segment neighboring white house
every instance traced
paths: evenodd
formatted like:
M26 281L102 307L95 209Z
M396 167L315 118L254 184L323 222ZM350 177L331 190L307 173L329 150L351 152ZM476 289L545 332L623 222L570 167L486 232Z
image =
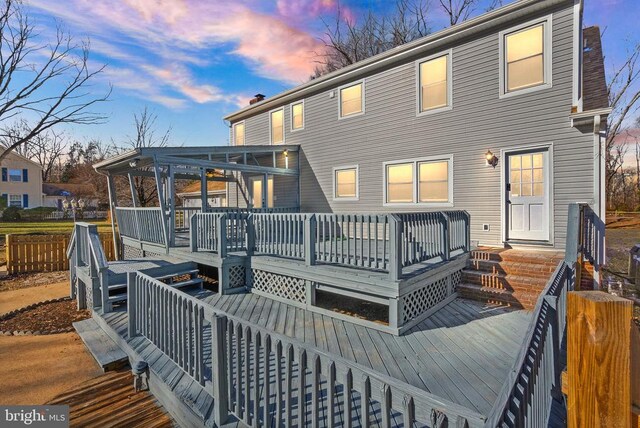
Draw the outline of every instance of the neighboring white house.
M23 208L34 208L42 206L42 169L40 165L16 153L12 152L0 163L1 172L0 185L0 196L6 201L8 206L13 206ZM0 154L5 150L0 149Z
M56 208L59 210L63 210L63 201L74 199L78 200L82 199L87 207L96 208L99 203L96 186L92 183L44 183L42 191L43 193L43 206Z
M208 205L211 207L227 207L226 192L226 183L221 181L209 181L207 184L207 193ZM200 182L195 182L188 185L179 193L176 194L182 201L182 206L187 207L202 207L201 194L201 186Z

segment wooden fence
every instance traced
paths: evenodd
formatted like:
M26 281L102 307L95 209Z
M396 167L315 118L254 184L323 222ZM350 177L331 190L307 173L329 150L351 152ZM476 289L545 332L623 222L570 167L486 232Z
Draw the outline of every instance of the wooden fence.
M6 250L7 270L8 274L35 272L45 272L65 270L69 270L69 261L66 253L71 234L50 234L40 235L6 234ZM110 233L100 233L100 240L108 260L115 260L113 241Z

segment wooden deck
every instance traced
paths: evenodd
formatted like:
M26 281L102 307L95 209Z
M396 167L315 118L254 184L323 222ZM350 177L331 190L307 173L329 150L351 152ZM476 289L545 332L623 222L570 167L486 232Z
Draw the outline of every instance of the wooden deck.
M349 322L302 309L288 304L250 293L224 296L205 290L191 289L190 293L211 305L214 309L244 319L274 332L292 337L316 347L382 373L483 414L488 414L513 363L530 320L530 312L510 310L462 299L458 299L438 311L402 336L396 336ZM104 315L105 320L122 338L126 337L127 315L123 310Z
M119 426L153 428L168 428L176 426L172 419L149 392L144 391L135 393L133 387L133 380L129 369L117 372L112 372L83 383L56 397L47 404L54 405L70 405L70 427L112 427Z

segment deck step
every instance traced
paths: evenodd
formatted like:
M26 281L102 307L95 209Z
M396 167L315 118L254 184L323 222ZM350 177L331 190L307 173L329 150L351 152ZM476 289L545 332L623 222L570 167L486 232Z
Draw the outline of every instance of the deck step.
M197 285L202 285L203 281L201 278L193 278L188 280L177 282L172 283L167 285L172 287L179 288L180 288Z
M465 268L462 273L462 281L488 287L509 290L523 290L540 293L544 288L548 278L540 277L532 277L525 275L516 275L486 272Z
M74 322L73 326L81 338L87 348L103 371L105 372L118 369L128 364L128 357L125 352L121 350L118 346L99 326L94 319L87 319L82 321Z
M555 270L557 264L547 263L549 264L534 264L521 261L504 261L476 259L469 259L469 267L477 271L495 274L513 275L524 276L532 278L539 278L547 280Z
M539 294L534 292L516 291L502 289L483 286L463 282L458 284L456 289L460 297L483 302L497 304L517 308L534 309Z
M160 280L164 280L179 276L188 275L194 276L198 274L200 270L196 269L191 269L187 270L183 270L164 275L158 276L154 276L154 278Z

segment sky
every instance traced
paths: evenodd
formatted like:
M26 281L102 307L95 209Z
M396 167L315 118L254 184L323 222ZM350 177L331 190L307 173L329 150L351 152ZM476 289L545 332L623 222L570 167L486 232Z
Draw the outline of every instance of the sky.
M106 67L90 88L98 95L113 87L109 101L97 109L109 119L102 125L76 125L65 131L79 139L97 138L122 144L133 131L133 115L146 107L158 117L157 124L161 130L172 127L172 145L228 145L228 129L221 117L246 105L255 93L271 96L308 80L313 71L318 52L323 52L324 19L334 16L338 7L345 18L355 21L369 10L381 14L387 13L394 2L384 0L254 0L25 0L25 8L41 39L46 40L54 35L57 26L67 30L78 41L88 40L90 44L90 63L92 68ZM640 19L640 0L585 0L584 25L599 25L604 32L603 44L608 68L620 63L625 56L625 40L637 40L640 36L633 31ZM430 15L432 31L442 29L446 23L445 17L432 0ZM486 5L481 4L474 14L480 14Z

